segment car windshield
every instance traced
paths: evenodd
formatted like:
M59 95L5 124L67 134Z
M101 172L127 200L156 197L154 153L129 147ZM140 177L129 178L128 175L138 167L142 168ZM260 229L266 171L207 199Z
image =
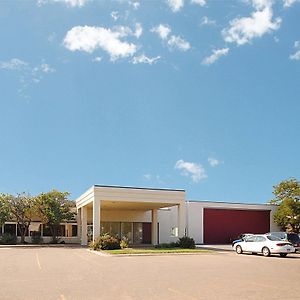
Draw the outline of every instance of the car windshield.
M286 234L283 232L271 232L270 234L273 236L275 236L281 239L285 239L286 238Z
M292 242L295 243L296 243L300 242L300 240L299 236L295 233L291 233L287 234L287 239Z
M283 241L281 239L276 236L272 235L267 236L268 239L272 241Z

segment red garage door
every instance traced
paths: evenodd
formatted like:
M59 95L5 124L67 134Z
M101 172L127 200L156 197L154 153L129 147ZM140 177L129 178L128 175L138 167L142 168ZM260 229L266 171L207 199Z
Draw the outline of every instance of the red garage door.
M270 211L246 210L217 209L204 208L204 243L211 244L225 243L229 243L233 240L237 238L241 233L264 233L269 232L270 228Z

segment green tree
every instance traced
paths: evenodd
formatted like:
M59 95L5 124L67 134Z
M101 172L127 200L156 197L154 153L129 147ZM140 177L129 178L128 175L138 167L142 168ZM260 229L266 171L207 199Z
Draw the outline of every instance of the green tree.
M273 194L275 195L275 198L270 201L270 203L278 205L278 209L274 215L274 221L284 230L291 230L298 233L300 229L300 182L294 178L290 178L292 179L285 180L281 182L277 185L274 188Z
M7 221L9 220L10 214L9 207L8 203L6 199L6 195L4 194L0 194L0 227Z
M30 195L23 193L15 195L8 194L4 195L8 205L11 218L15 220L17 224L18 229L21 236L21 243L25 243L25 236L28 232L28 229L36 210L35 205L35 198L30 196Z
M68 200L69 192L62 192L55 190L53 190L47 193L43 193L37 196L37 212L43 224L45 224L49 226L52 236L53 242L57 242L58 230L60 223L70 220L74 219L75 214L74 210L75 204L73 201Z

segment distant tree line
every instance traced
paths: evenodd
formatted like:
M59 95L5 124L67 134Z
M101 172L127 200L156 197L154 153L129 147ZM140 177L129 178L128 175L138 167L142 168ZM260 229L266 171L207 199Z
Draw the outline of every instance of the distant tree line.
M21 238L21 243L25 243L25 237L28 231L31 222L38 219L43 224L49 226L50 231L52 236L53 242L57 242L58 230L60 223L74 219L75 215L74 209L76 204L68 199L69 193L67 192L61 192L53 189L52 191L34 196L24 193L15 195L0 193L0 227L7 221L15 221Z

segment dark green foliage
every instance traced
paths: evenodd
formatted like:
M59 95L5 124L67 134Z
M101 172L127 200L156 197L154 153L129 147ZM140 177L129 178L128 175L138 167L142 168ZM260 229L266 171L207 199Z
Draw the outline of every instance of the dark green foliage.
M179 247L178 243L172 242L170 243L163 243L156 245L155 244L155 248L162 249L166 249Z
M37 206L37 213L41 219L43 223L48 225L50 229L52 236L53 243L58 243L58 227L60 223L73 219L75 215L74 211L75 203L67 199L70 193L66 192L60 192L56 190L53 190L47 193L43 193L36 197Z
M179 238L178 242L177 242L180 248L189 249L194 249L195 247L195 243L194 239L186 236L184 237Z
M298 233L300 229L300 182L293 178L291 179L282 181L278 185L274 186L273 194L275 195L275 198L270 201L270 203L278 205L278 208L274 215L274 219L275 223L281 227L283 231L287 230L292 231Z
M31 241L32 244L43 244L43 238L41 237L39 232L32 232Z
M0 194L0 226L2 226L5 222L9 220L10 214L10 212L8 202L5 194Z
M17 237L14 235L8 233L4 233L1 238L0 240L0 244L11 245L13 245L17 243Z
M106 234L99 236L95 241L92 241L89 245L89 247L93 250L108 250L121 249L120 242L120 240L115 237Z

